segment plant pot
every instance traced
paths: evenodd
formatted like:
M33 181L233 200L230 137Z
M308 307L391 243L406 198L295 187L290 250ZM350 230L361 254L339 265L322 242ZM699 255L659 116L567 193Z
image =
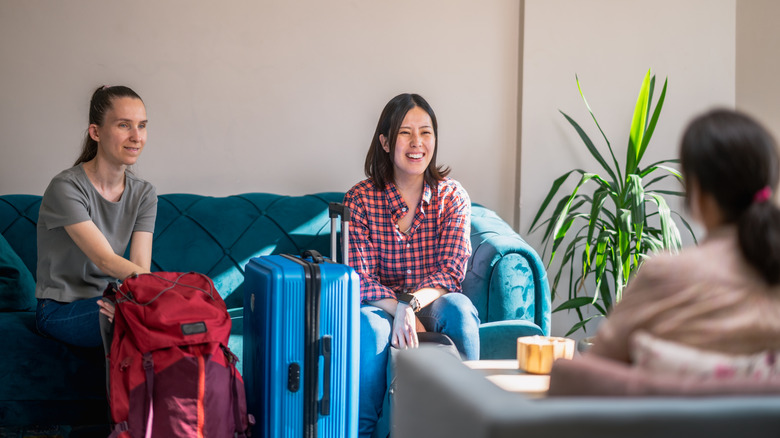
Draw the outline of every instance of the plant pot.
M577 351L581 354L585 353L588 350L592 347L595 339L595 336L591 336L579 340L577 343Z

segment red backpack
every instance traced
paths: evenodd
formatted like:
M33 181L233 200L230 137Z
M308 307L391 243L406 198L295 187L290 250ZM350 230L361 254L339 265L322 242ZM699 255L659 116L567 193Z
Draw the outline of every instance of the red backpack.
M129 438L172 437L222 438L247 436L251 418L247 415L243 380L235 366L237 358L227 347L231 322L226 306L209 277L196 273L161 272L130 277L116 290L116 308L113 339L109 356L109 402L115 427L111 437Z

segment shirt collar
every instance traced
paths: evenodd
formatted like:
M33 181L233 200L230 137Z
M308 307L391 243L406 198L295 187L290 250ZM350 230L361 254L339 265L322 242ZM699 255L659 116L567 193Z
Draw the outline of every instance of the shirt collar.
M409 208L404 201L397 187L394 182L389 182L387 185L387 194L389 207L392 217L396 220L404 215L407 209ZM431 188L427 182L424 182L423 191L421 202L425 208L430 204L432 198L433 192Z
M425 206L429 206L432 196L432 190L430 186L429 186L427 182L424 182L424 186L423 193L421 201Z

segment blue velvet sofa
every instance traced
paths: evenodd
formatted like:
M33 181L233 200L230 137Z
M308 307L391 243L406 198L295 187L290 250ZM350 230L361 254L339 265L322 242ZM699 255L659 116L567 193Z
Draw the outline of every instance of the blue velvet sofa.
M108 413L104 387L103 355L101 350L70 347L36 333L34 314L34 282L37 252L35 228L41 197L33 195L1 195L0 205L0 427L9 426L56 424L75 425L108 423ZM251 257L268 254L287 253L300 254L303 249L316 249L325 254L330 253L328 203L341 200L344 193L323 193L295 197L261 193L250 193L227 197L210 197L191 194L160 195L154 238L152 271L193 271L205 273L212 278L230 310L233 326L229 348L240 356L242 352L242 318L244 266ZM471 237L473 249L463 290L476 304L482 323L480 332L483 358L514 357L515 339L519 336L550 333L550 295L546 274L537 253L507 224L491 210L474 205Z

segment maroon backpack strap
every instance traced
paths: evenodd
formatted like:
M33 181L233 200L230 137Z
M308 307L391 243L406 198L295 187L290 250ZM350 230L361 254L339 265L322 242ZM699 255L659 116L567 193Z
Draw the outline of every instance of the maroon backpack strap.
M246 430L241 430L245 425L244 419L242 418L241 403L239 399L238 389L237 385L241 384L236 377L237 370L235 365L238 361L237 356L226 346L220 343L220 346L226 358L227 363L230 370L231 382L231 390L234 407L233 412L234 410L235 438L246 438Z
M110 433L109 438L115 438L119 437L122 433L127 431L129 430L129 426L126 420L115 425L114 429L113 429L111 435Z
M235 426L236 438L243 438L245 437L243 429L242 431L243 421L241 417L240 406L238 399L238 395L236 386L237 382L235 375L235 367L231 366L231 384L232 396L234 403L234 412L235 420L234 418Z
M153 418L153 396L154 374L153 358L151 352L146 352L143 356L143 365L145 372L146 379L147 399L148 407L147 412L145 438L151 438Z

